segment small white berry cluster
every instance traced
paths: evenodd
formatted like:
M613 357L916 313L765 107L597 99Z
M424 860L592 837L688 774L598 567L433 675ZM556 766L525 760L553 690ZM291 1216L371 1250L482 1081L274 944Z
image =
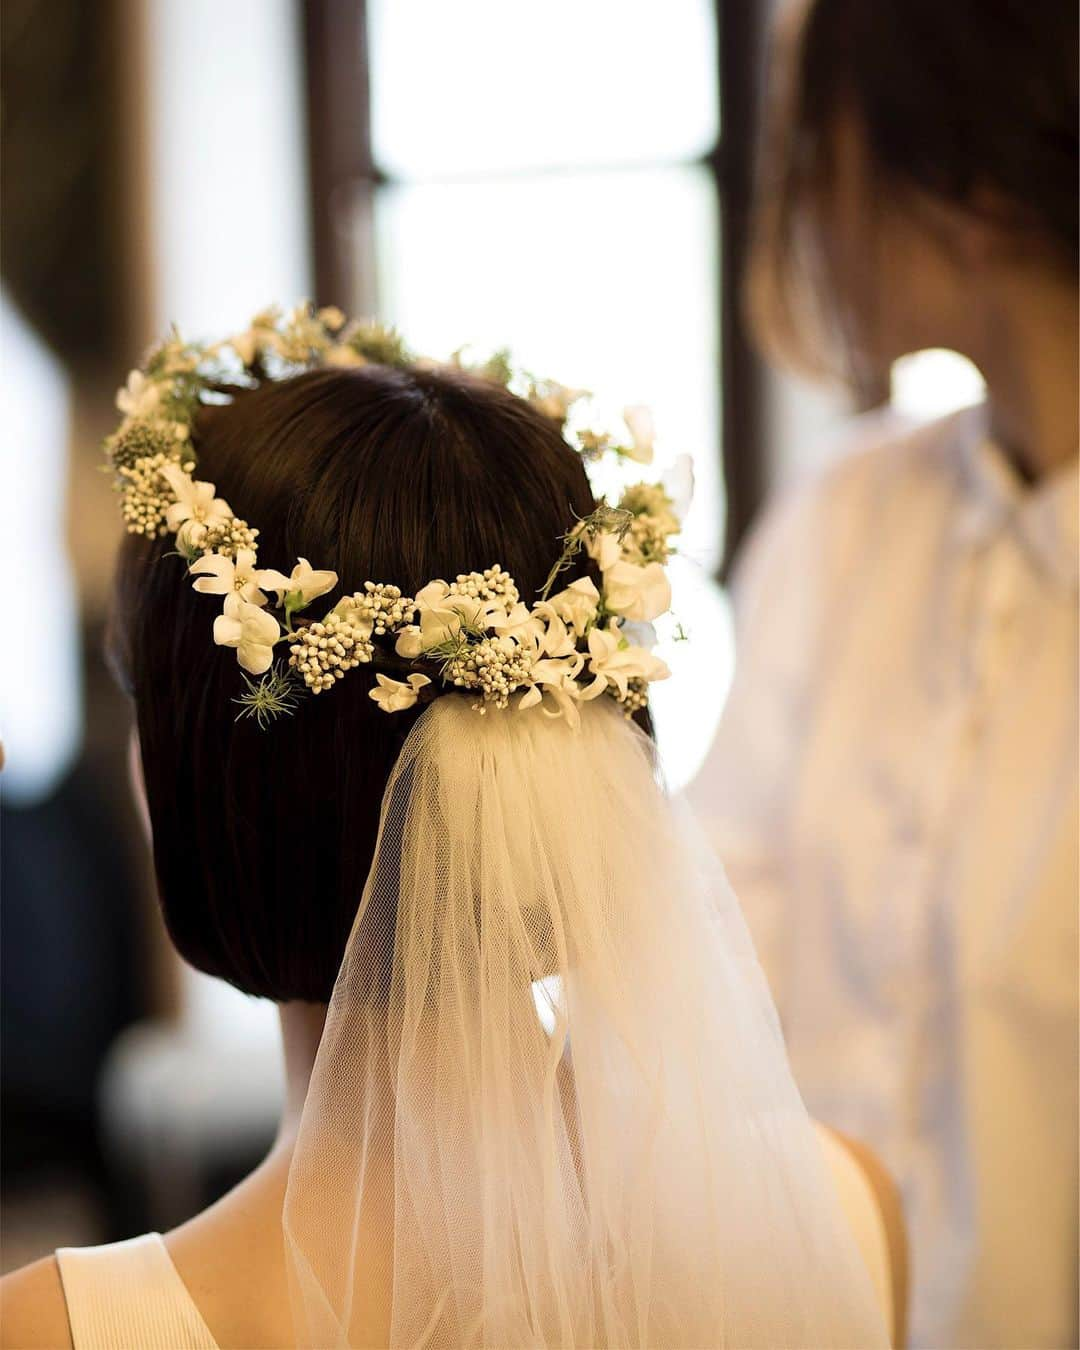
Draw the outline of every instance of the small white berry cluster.
M661 484L638 483L625 488L619 503L619 508L632 513L624 540L624 553L628 559L644 564L651 562L666 563L671 555L670 537L679 531L680 523L674 511L672 499Z
M497 564L480 572L459 574L449 586L449 594L465 595L475 600L502 602L509 609L519 601L520 595L512 576Z
M289 666L296 670L312 693L317 694L332 687L349 670L370 662L373 654L373 646L370 640L372 625L370 620L359 617L352 605L332 610L324 620L307 625L299 631L290 647Z
M228 520L210 523L205 526L197 543L193 545L194 552L200 552L204 555L217 554L230 559L235 559L239 551L245 549L256 551L259 531L249 526L247 522L234 516Z
M636 677L628 680L626 694L622 696L617 695L617 701L623 707L626 718L631 718L635 713L648 707L648 682L641 678Z
M364 585L364 591L354 593L351 599L356 614L369 622L375 635L382 636L389 632L394 632L412 622L415 611L415 600L403 595L401 590L396 586L368 581Z
M506 637L496 635L467 646L460 654L449 659L444 668L444 678L457 687L478 690L482 698L474 707L483 713L486 704L491 703L498 708L507 708L511 693L528 683L533 660L531 652Z
M177 435L173 426L145 418L127 419L118 431L107 438L105 442L106 455L117 474L132 470L142 462L161 456L163 462L177 460L186 448Z
M150 537L167 535L166 512L175 499L174 494L160 472L163 467L177 463L176 457L159 451L149 456L138 459L134 464L117 468L117 478L121 493L121 510L128 532ZM194 460L181 461L180 467L189 473L194 467Z

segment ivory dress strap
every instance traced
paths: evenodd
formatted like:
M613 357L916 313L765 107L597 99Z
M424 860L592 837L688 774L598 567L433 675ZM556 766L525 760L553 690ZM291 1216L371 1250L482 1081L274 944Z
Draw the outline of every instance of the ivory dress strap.
M219 1350L199 1311L183 1283L159 1234L151 1233L125 1241L97 1247L58 1249L56 1253L69 1319L74 1350L213 1350Z
M893 1291L888 1241L879 1202L862 1167L849 1151L827 1128L815 1121L817 1133L845 1215L870 1274L886 1325L891 1328L893 1323Z

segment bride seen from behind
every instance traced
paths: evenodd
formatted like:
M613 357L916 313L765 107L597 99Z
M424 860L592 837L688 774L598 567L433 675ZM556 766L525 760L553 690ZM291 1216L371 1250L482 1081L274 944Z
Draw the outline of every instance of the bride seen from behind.
M774 1011L733 894L684 808L663 795L649 726L647 684L667 673L642 633L670 599L662 567L675 521L660 489L640 484L615 509L593 499L584 461L604 449L643 458L649 431L632 415L622 442L565 427L570 392L540 381L513 384L501 360L475 371L413 359L393 335L346 325L337 310L259 316L247 333L203 352L169 341L120 395L125 422L108 446L132 536L120 554L110 654L133 699L161 907L173 943L190 964L280 1006L288 1092L277 1144L261 1166L223 1199L168 1235L51 1256L4 1281L4 1346L648 1346L885 1346L903 1314L902 1229L889 1182L864 1151L812 1127L790 1076Z

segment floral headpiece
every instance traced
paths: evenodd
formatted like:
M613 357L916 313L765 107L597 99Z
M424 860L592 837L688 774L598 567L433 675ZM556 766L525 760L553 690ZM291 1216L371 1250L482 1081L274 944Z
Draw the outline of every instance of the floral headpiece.
M627 487L616 508L604 503L565 534L562 550L535 604L524 604L513 578L499 566L429 583L411 598L392 585L368 580L318 620L304 614L314 600L338 587L338 575L299 559L289 574L257 566L258 531L236 515L212 484L195 478L194 419L202 403L227 400L231 392L317 368L377 365L435 369L438 363L412 356L396 332L372 323L348 323L339 309L301 305L284 317L275 307L257 314L246 331L212 345L187 344L175 331L131 375L116 400L124 421L104 444L129 533L173 536L198 592L225 598L213 628L214 643L235 649L247 683L239 716L253 715L263 727L271 718L294 711L302 694L321 694L359 665L378 662L408 676L403 681L379 672L369 696L388 714L433 697L439 684L473 692L477 709L540 706L551 715L577 720L577 704L606 693L631 713L647 704L647 684L670 675L666 664L653 654L651 622L670 607L670 587L663 567L680 526L671 497L659 483ZM569 410L587 394L513 371L505 351L480 364L467 364L458 352L449 364L498 382L555 420L587 462L607 453L648 464L652 457L652 425L646 409L625 410L626 435L566 427ZM584 577L556 592L557 580L583 548L597 562L603 585ZM278 647L287 647L288 659L274 660Z

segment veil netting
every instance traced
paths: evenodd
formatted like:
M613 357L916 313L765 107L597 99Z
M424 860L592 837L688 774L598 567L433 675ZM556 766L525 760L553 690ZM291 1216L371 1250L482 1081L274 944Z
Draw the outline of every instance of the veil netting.
M735 897L691 819L660 787L652 742L606 697L582 706L579 728L538 710L476 713L461 695L434 701L412 728L385 791L376 853L329 1007L293 1156L283 1216L297 1343L318 1348L384 1344L399 1347L769 1347L875 1347L889 1344L865 1267L845 1224L811 1124L790 1074L778 1023ZM388 1320L375 1330L366 1293L379 1280L390 1295Z

